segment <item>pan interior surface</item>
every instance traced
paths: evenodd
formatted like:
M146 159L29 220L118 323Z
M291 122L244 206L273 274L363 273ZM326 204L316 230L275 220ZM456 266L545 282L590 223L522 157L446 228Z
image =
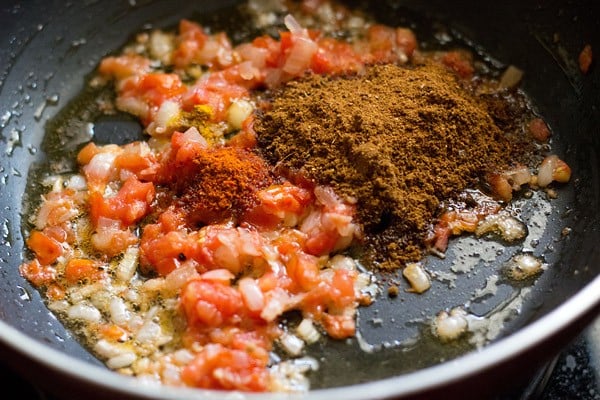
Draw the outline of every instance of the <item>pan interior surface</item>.
M597 40L598 26L584 6L564 9L558 1L538 7L532 2L507 2L491 7L484 5L449 5L442 2L387 2L350 4L368 7L382 23L411 26L425 45L468 47L499 69L515 64L524 71L523 88L553 130L553 149L573 168L573 181L560 189L558 198L551 201L533 198L517 203L535 241L510 246L491 240L462 237L453 241L445 260L431 256L426 260L428 269L438 274L431 289L423 296L402 292L395 299L380 295L374 305L359 310L359 338L347 342L329 341L310 349L317 359L326 360L312 381L314 399L332 395L325 389L366 383L367 392L343 393L344 398L372 398L419 391L426 386L454 380L524 351L561 332L577 333L581 327L573 322L594 310L600 298L596 277L600 268L600 255L596 248L600 226L600 180L598 173L599 136L594 133L599 123L597 91L600 85L598 67L584 77L574 62L583 41ZM75 107L88 76L102 57L116 50L145 25L167 28L186 16L232 28L238 16L235 2L198 2L175 10L170 2L139 2L132 5L122 2L96 2L63 6L58 2L38 2L10 8L31 29L18 31L14 22L3 27L17 32L3 35L11 40L1 53L0 113L3 189L0 194L4 215L0 270L2 293L0 336L4 345L18 348L23 334L58 352L44 362L53 368L65 369L63 353L77 360L88 373L102 366L48 310L38 292L19 275L17 266L22 262L24 243L22 228L28 210L28 200L42 189L28 178L48 168L48 159L72 160L83 139L75 133L85 129L86 110ZM464 341L447 346L432 337L427 320L439 311L467 304L471 313L481 318L481 343L498 342L480 349L480 342ZM549 266L535 281L519 285L501 280L500 266L526 246ZM140 136L136 124L125 117L96 121L109 141L116 132L124 135L115 140L126 142ZM114 384L133 394L138 388L124 378L114 376ZM58 120L66 133L49 141L46 133L55 127ZM444 361L464 362L456 375ZM381 273L379 280L386 283L402 277ZM179 392L161 388L163 398L175 398ZM367 395L369 382L383 379L380 386L372 386L374 396ZM62 169L74 168L68 162L59 164ZM66 373L88 380L75 370ZM578 25L569 23L577 15ZM558 312L569 317L557 318Z

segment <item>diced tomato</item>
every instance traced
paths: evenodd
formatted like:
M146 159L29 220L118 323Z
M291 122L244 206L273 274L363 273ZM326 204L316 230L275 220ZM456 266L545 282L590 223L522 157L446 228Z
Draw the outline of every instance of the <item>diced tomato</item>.
M129 226L143 218L150 210L150 205L154 198L155 193L154 186L151 182L141 182L134 176L130 176L126 181L115 196L109 198L105 198L98 192L92 192L89 197L90 209L90 215L93 223L97 225L99 218L104 217L121 221L125 226Z
M96 144L92 142L90 142L82 148L79 152L77 156L77 160L80 165L85 165L89 163L95 155L99 153L101 151L100 150Z
M194 325L216 327L226 323L231 323L232 319L240 318L240 314L244 312L244 304L240 293L234 288L219 282L209 281L199 279L195 279L188 282L182 290L181 301L187 320L190 325Z
M286 264L287 273L298 287L302 291L308 291L314 288L319 282L319 272L318 259L314 256L301 252L300 252L290 254L289 259Z
M407 28L396 28L396 44L401 51L408 57L412 56L417 47L417 40L415 35L413 31Z
M449 51L442 56L442 63L448 67L455 72L458 76L462 78L467 79L472 77L474 72L474 68L469 54L462 51Z
M237 390L257 392L267 391L269 376L265 361L255 357L243 350L228 349L218 344L209 344L199 353L195 359L182 370L181 379L187 384L194 387L227 390Z
M551 135L550 131L547 125L542 118L535 118L530 121L528 128L530 133L535 140L542 142L546 142Z
M115 256L126 250L130 246L137 243L138 239L136 235L128 229L121 226L121 222L117 220L113 220L109 218L99 217L95 232L91 237L92 246L98 251L109 257Z
M363 65L361 57L353 48L350 44L330 38L323 38L318 41L319 48L312 58L311 63L311 70L318 74L323 74L330 73L335 74L355 72L360 70Z
M160 229L160 225L147 225L144 229L140 245L140 261L142 265L146 267L151 266L159 275L164 276L176 269L183 260L194 258L198 252L198 238L196 234L190 235L182 231L171 231L165 234L159 233Z
M47 297L51 300L55 301L62 300L64 299L66 295L66 291L64 287L61 285L55 282L48 282L46 286L46 290L45 293Z
M390 27L383 25L379 24L375 24L370 26L368 30L368 39L370 46L371 51L376 55L379 54L386 54L390 52L393 48L396 41L396 33L394 29Z
M447 223L438 223L434 228L433 234L431 239L432 247L437 250L441 252L445 252L448 246L450 235L451 237L451 230Z
M119 95L123 97L131 97L138 98L150 106L159 107L165 100L176 98L187 91L178 75L165 73L149 73L140 76L139 79L124 81L119 90Z
M253 264L253 261L258 261L262 255L261 251L263 242L258 233L253 230L240 227L236 228L232 228L216 225L209 225L202 230L203 235L196 260L203 266L209 269L221 268L225 268L234 274L239 274L244 267Z
M276 66L282 66L285 59L293 45L293 36L291 32L287 31L282 31L284 32L280 32L280 38L279 42L280 48L279 58L277 61Z
M160 105L164 100L172 98L184 93L186 89L183 85L179 76L175 74L159 73L151 73L143 76L139 83L139 89L140 91L148 102L153 105Z
M310 235L307 239L305 243L305 250L310 254L320 256L328 253L333 250L339 238L336 232L328 231L316 231L315 233Z
M275 67L279 66L279 62L280 56L282 49L281 43L276 40L270 36L266 35L255 38L252 42L252 45L263 49L267 50L267 55L265 61L267 67ZM283 36L286 36L285 32L281 32ZM290 39L289 45L291 45L291 41Z
M99 330L101 337L110 341L116 342L122 340L128 336L128 332L121 327L115 324L108 324L100 326Z
M148 180L154 178L158 168L158 163L153 153L150 152L147 146L143 146L140 142L135 142L123 146L123 152L116 156L114 163L117 168L128 171L135 174L138 179Z
M55 282L56 278L56 270L53 266L47 265L43 265L37 260L39 259L35 259L30 262L20 265L19 270L22 276L32 283L35 287L43 287Z
M335 339L343 339L347 338L352 337L356 334L356 323L353 315L349 316L345 315L338 315L324 314L321 322L323 327L330 336Z
M257 144L257 137L256 133L253 128L254 120L254 115L252 114L243 121L241 130L227 142L228 145L236 147L250 149L254 148Z
M118 80L122 80L133 75L141 75L150 71L150 60L142 56L135 54L129 54L116 57L107 57L102 60L99 67L99 73L112 77Z
M182 105L184 110L191 110L196 105L206 104L210 106L213 112L211 120L216 121L221 121L226 117L226 113L233 99L248 98L248 90L244 87L234 82L228 81L226 73L222 71L212 73L207 79L203 79L199 81L187 91L182 100ZM229 79L233 79L231 75Z
M103 273L98 262L89 259L75 258L71 258L65 266L64 277L68 284L75 284L84 280L93 281L100 279Z
M48 236L46 233L39 231L33 230L26 242L28 248L32 250L36 255L37 260L43 265L49 265L56 261L57 258L62 255L63 249L60 242L53 238Z
M332 281L332 285L333 291L331 296L334 300L336 307L344 308L351 305L356 299L354 287L354 283L356 276L356 272L342 269L336 269Z
M175 65L180 68L183 68L191 64L198 51L203 48L208 38L208 36L203 30L201 26L187 19L182 19L179 24L179 33L177 40L178 45L173 54L173 61Z
M249 222L258 226L265 227L274 227L279 223L285 222L291 220L294 226L312 200L312 196L309 190L292 185L288 182L281 185L274 185L258 192L257 195L259 202L257 206L245 215L244 219Z
M593 61L593 57L591 45L587 44L586 44L580 53L578 57L578 61L580 69L583 74L587 74L588 73L590 68Z

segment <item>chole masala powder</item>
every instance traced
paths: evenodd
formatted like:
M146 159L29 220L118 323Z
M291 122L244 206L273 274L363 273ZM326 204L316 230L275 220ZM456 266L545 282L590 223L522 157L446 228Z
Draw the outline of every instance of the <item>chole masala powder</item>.
M422 258L425 249L424 239L443 201L480 182L486 172L505 169L510 164L517 142L513 136L500 128L490 101L476 95L444 67L435 63L425 63L417 66L403 67L392 64L371 66L361 74L337 77L314 75L290 83L274 93L268 107L259 112L254 126L263 155L269 162L293 174L300 174L318 183L332 186L340 196L357 199L358 217L365 231L365 259L381 268L391 269Z

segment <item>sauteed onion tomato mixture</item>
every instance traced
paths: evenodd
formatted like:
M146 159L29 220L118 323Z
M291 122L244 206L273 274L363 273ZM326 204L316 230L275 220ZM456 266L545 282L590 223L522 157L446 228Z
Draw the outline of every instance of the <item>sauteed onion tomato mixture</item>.
M442 257L453 235L498 232L508 241L523 238L521 227L502 210L522 188L545 189L552 196L553 185L570 181L570 167L548 151L552 133L517 92L521 74L515 66L495 76L467 50L424 51L410 27L381 25L363 13L329 1L307 0L300 2L271 2L271 10L251 1L246 10L258 28L279 31L238 43L226 34L185 18L172 30L146 29L119 51L102 59L90 84L114 89L113 100L100 103L105 113L126 112L140 120L146 139L124 144L98 144L92 139L78 150L76 172L44 176L47 189L31 216L27 239L30 258L20 266L21 274L43 292L50 307L109 368L149 383L239 391L307 391L310 387L310 373L317 373L319 361L305 355L305 349L326 337L337 340L355 337L357 308L369 306L380 295L373 271L403 271L407 286L395 289L426 293L430 280L420 261L428 252ZM445 329L440 321L439 338L450 341L461 334L464 325ZM446 164L455 155L477 160ZM378 87L396 91L397 95L380 96ZM540 272L520 268L522 276ZM389 153L375 145L387 142ZM331 131L341 140L332 144ZM326 93L342 93L334 99Z

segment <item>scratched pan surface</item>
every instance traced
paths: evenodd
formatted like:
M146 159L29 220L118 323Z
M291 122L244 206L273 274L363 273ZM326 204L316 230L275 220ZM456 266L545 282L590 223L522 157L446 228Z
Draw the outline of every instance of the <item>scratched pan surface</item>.
M500 69L512 63L525 71L523 87L553 130L553 150L573 168L573 179L551 203L536 198L518 203L530 234L524 242L508 246L492 239L461 238L452 242L445 259L426 258L426 267L434 276L431 289L421 296L405 292L406 284L399 275L377 276L384 290L372 306L359 310L360 340L320 343L309 349L321 362L321 369L313 377L313 390L304 397L316 399L421 398L482 398L513 390L582 330L599 309L600 240L599 111L600 73L596 64L586 77L577 70L576 56L586 42L600 50L598 14L592 1L576 3L507 1L490 6L482 2L390 1L371 3L370 9L383 24L412 26L420 40L432 46L470 46ZM219 397L213 393L169 388L147 388L105 369L101 363L88 353L45 307L38 293L19 276L17 268L23 258L23 225L29 198L36 193L35 176L60 160L70 160L86 139L81 134L90 118L95 124L96 141L123 143L142 137L138 123L125 116L99 119L86 107L90 99L80 95L87 79L99 60L128 41L135 32L148 27L170 28L183 16L230 31L253 30L237 12L233 1L197 1L175 7L172 1L91 1L70 3L34 0L26 3L9 2L0 6L0 195L2 244L0 248L0 358L41 387L66 398L211 398ZM431 337L428 320L441 310L462 306L479 320L477 334L457 343L443 345ZM525 248L544 260L548 267L537 279L517 284L502 278L502 264ZM397 298L388 298L384 288L399 281L401 290ZM276 395L248 395L252 398L280 398ZM73 168L67 161L60 168Z

